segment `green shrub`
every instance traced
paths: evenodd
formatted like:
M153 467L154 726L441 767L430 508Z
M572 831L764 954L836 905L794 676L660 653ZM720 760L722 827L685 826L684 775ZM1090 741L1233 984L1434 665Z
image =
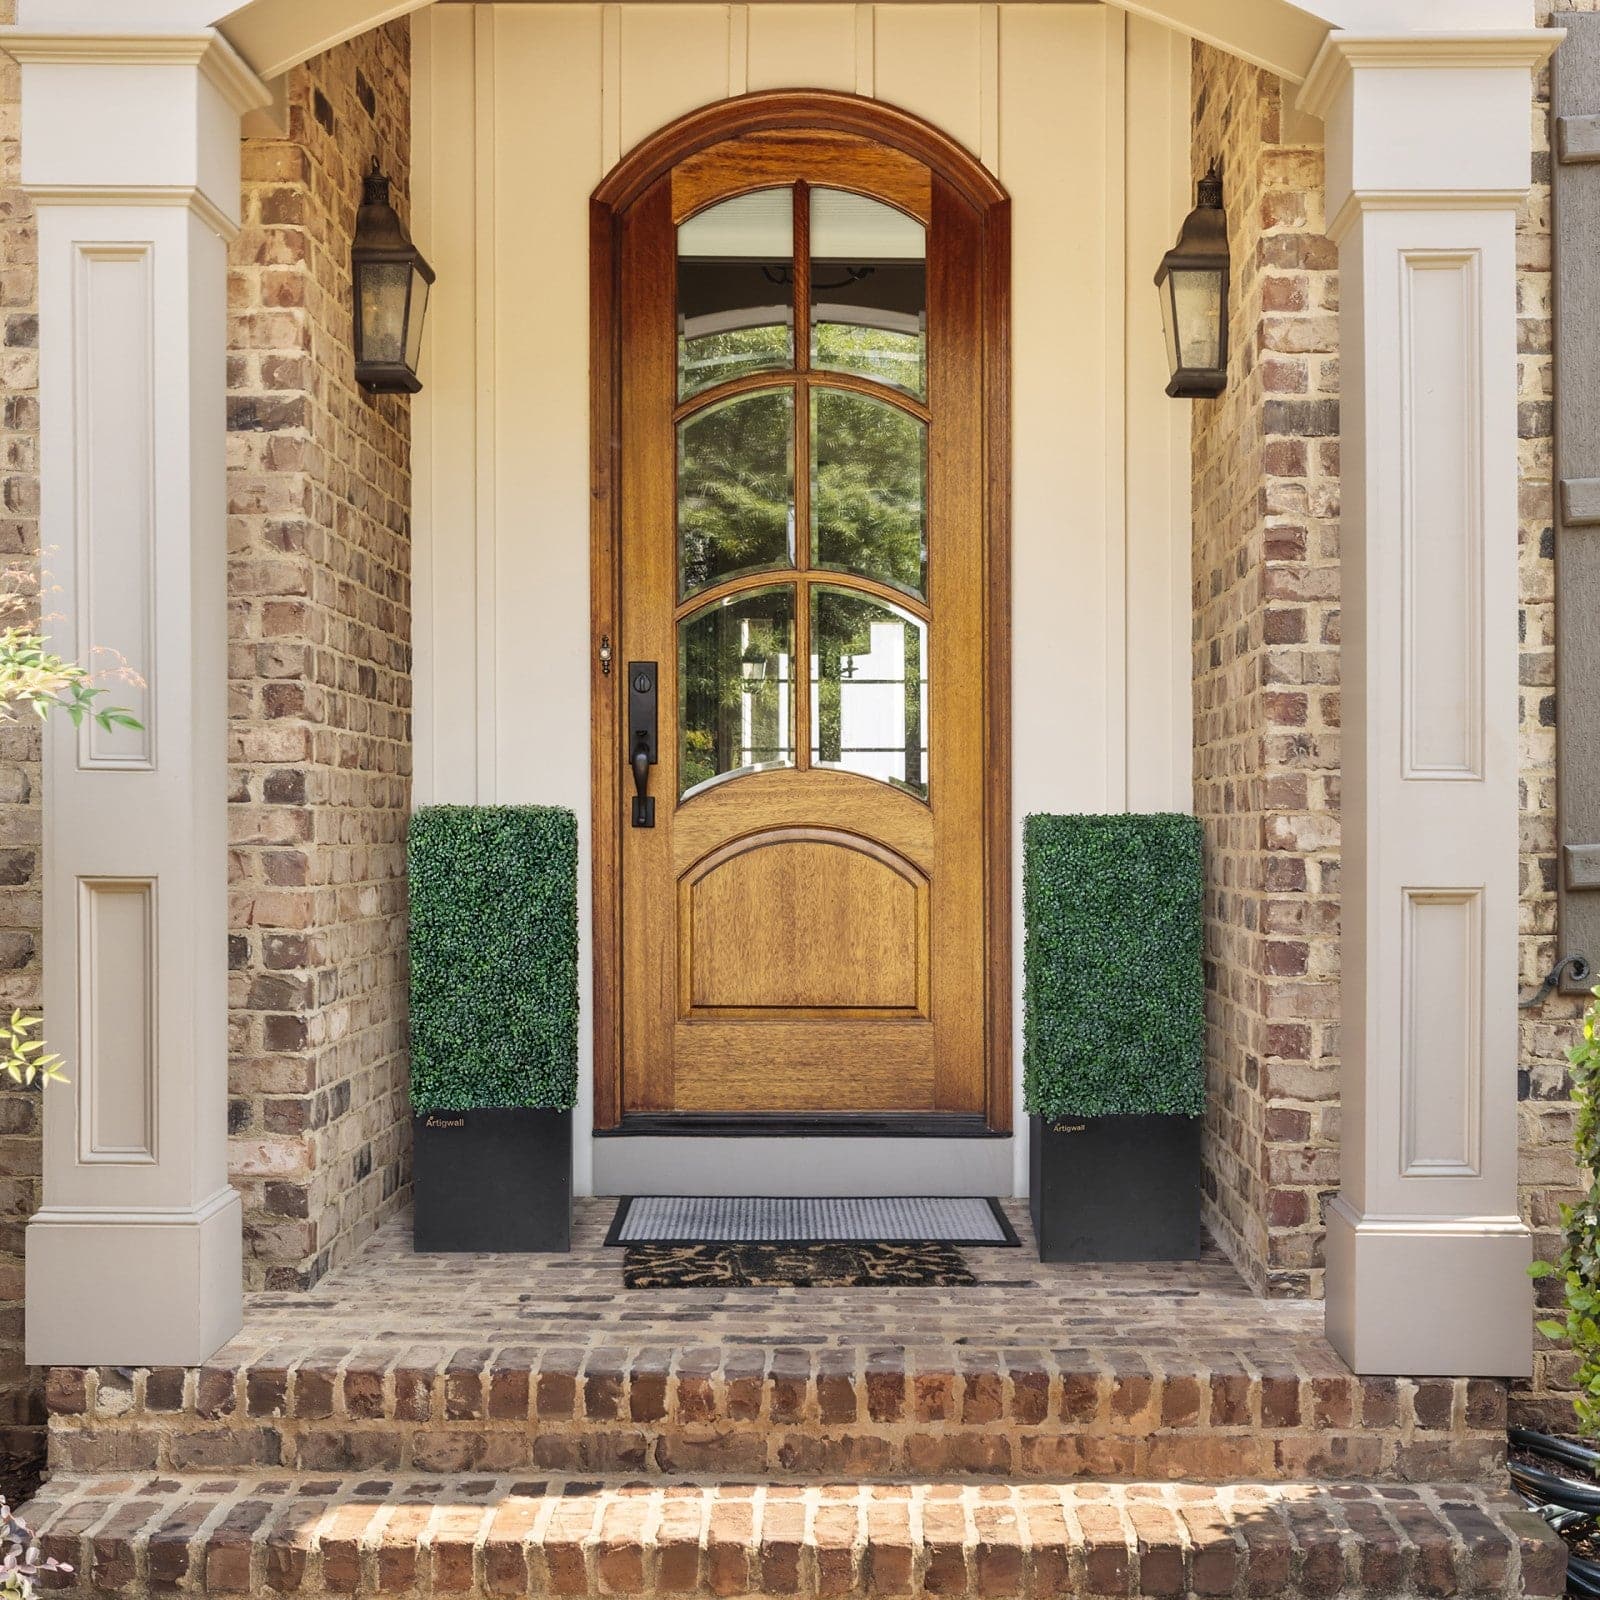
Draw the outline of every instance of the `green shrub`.
M1028 1112L1046 1117L1151 1114L1200 1115L1204 1104L1203 880L1200 823L1186 815L1029 816L1024 830L1025 1006L1025 1101Z
M1588 1188L1577 1205L1562 1205L1563 1247L1560 1263L1535 1262L1530 1271L1535 1278L1560 1277L1566 1318L1540 1321L1540 1331L1553 1340L1564 1342L1579 1361L1570 1381L1575 1390L1574 1409L1580 1430L1591 1438L1600 1434L1600 990L1598 986L1583 1020L1581 1038L1568 1052L1571 1064L1572 1098L1576 1113L1574 1148Z
M572 1108L577 1085L577 824L572 811L530 806L433 806L414 813L409 832L411 1096L418 1112L508 1107Z

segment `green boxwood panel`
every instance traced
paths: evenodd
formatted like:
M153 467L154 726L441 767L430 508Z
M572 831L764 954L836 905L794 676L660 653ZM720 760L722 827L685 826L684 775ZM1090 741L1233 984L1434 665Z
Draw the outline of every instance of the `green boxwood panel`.
M1029 815L1024 828L1025 998L1025 1099L1028 1112L1048 1117L1202 1113L1204 1101L1203 873L1200 823L1189 815Z
M409 830L411 1096L416 1111L517 1107L569 1110L576 1101L578 1029L577 823L569 809L527 806L433 806L415 812Z

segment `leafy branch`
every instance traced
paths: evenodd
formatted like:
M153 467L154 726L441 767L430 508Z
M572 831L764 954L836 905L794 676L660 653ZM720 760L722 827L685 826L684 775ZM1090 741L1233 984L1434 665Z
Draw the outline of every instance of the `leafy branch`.
M1574 1145L1581 1169L1588 1175L1589 1191L1577 1204L1561 1208L1564 1243L1559 1263L1535 1262L1529 1270L1533 1278L1561 1277L1565 1303L1565 1319L1544 1319L1537 1326L1548 1338L1566 1343L1578 1359L1574 1407L1581 1430L1588 1436L1600 1435L1600 990L1598 986L1583 1019L1581 1039L1568 1052L1576 1117Z
M9 1023L0 1022L0 1070L14 1082L24 1087L30 1087L36 1082L69 1082L62 1070L65 1058L47 1051L44 1039L35 1036L33 1030L41 1025L43 1018L25 1015L19 1010L13 1010Z
M0 720L11 720L30 712L42 721L57 712L79 729L88 721L107 732L142 727L128 708L106 702L108 691L96 677L111 677L137 686L142 681L114 651L97 650L95 654L114 658L111 666L99 674L49 648L42 602L48 587L32 567L15 563L0 570ZM48 1082L66 1082L63 1057L50 1051L36 1032L43 1019L13 1009L9 1023L0 1022L0 1076L24 1088ZM0 1597L32 1591L8 1587L9 1566L0 1569Z
M91 670L47 649L44 636L23 626L0 629L0 708L26 707L43 720L53 711L62 711L77 728L89 718L107 732L117 728L139 728L142 724L124 707L100 704L107 690L94 683Z

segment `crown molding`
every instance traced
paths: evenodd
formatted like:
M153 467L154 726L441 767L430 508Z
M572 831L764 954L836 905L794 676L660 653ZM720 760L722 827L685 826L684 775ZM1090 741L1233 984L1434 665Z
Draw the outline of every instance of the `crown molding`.
M170 206L188 209L226 242L231 242L240 231L240 225L198 188L187 185L111 187L84 185L29 185L24 188L35 207L139 207Z
M272 105L273 93L220 32L213 30L187 33L153 34L98 32L46 32L0 29L0 47L21 63L55 65L194 66L219 90L240 116Z
M1297 108L1314 118L1325 119L1338 92L1355 70L1418 69L1513 69L1531 72L1544 64L1565 36L1560 28L1471 32L1467 33L1429 32L1370 34L1335 31L1327 36L1298 95Z
M1526 189L1492 189L1435 190L1387 190L1361 189L1350 192L1326 227L1326 236L1338 243L1360 215L1371 213L1403 211L1464 212L1499 210L1515 211L1526 198Z

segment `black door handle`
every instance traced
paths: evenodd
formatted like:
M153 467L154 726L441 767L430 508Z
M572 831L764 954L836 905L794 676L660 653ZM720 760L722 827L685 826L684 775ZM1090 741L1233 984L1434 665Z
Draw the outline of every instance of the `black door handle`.
M655 800L648 795L649 768L657 761L657 691L658 669L656 662L630 662L628 668L629 731L628 756L636 788L632 804L631 822L634 828L653 828L655 824Z

